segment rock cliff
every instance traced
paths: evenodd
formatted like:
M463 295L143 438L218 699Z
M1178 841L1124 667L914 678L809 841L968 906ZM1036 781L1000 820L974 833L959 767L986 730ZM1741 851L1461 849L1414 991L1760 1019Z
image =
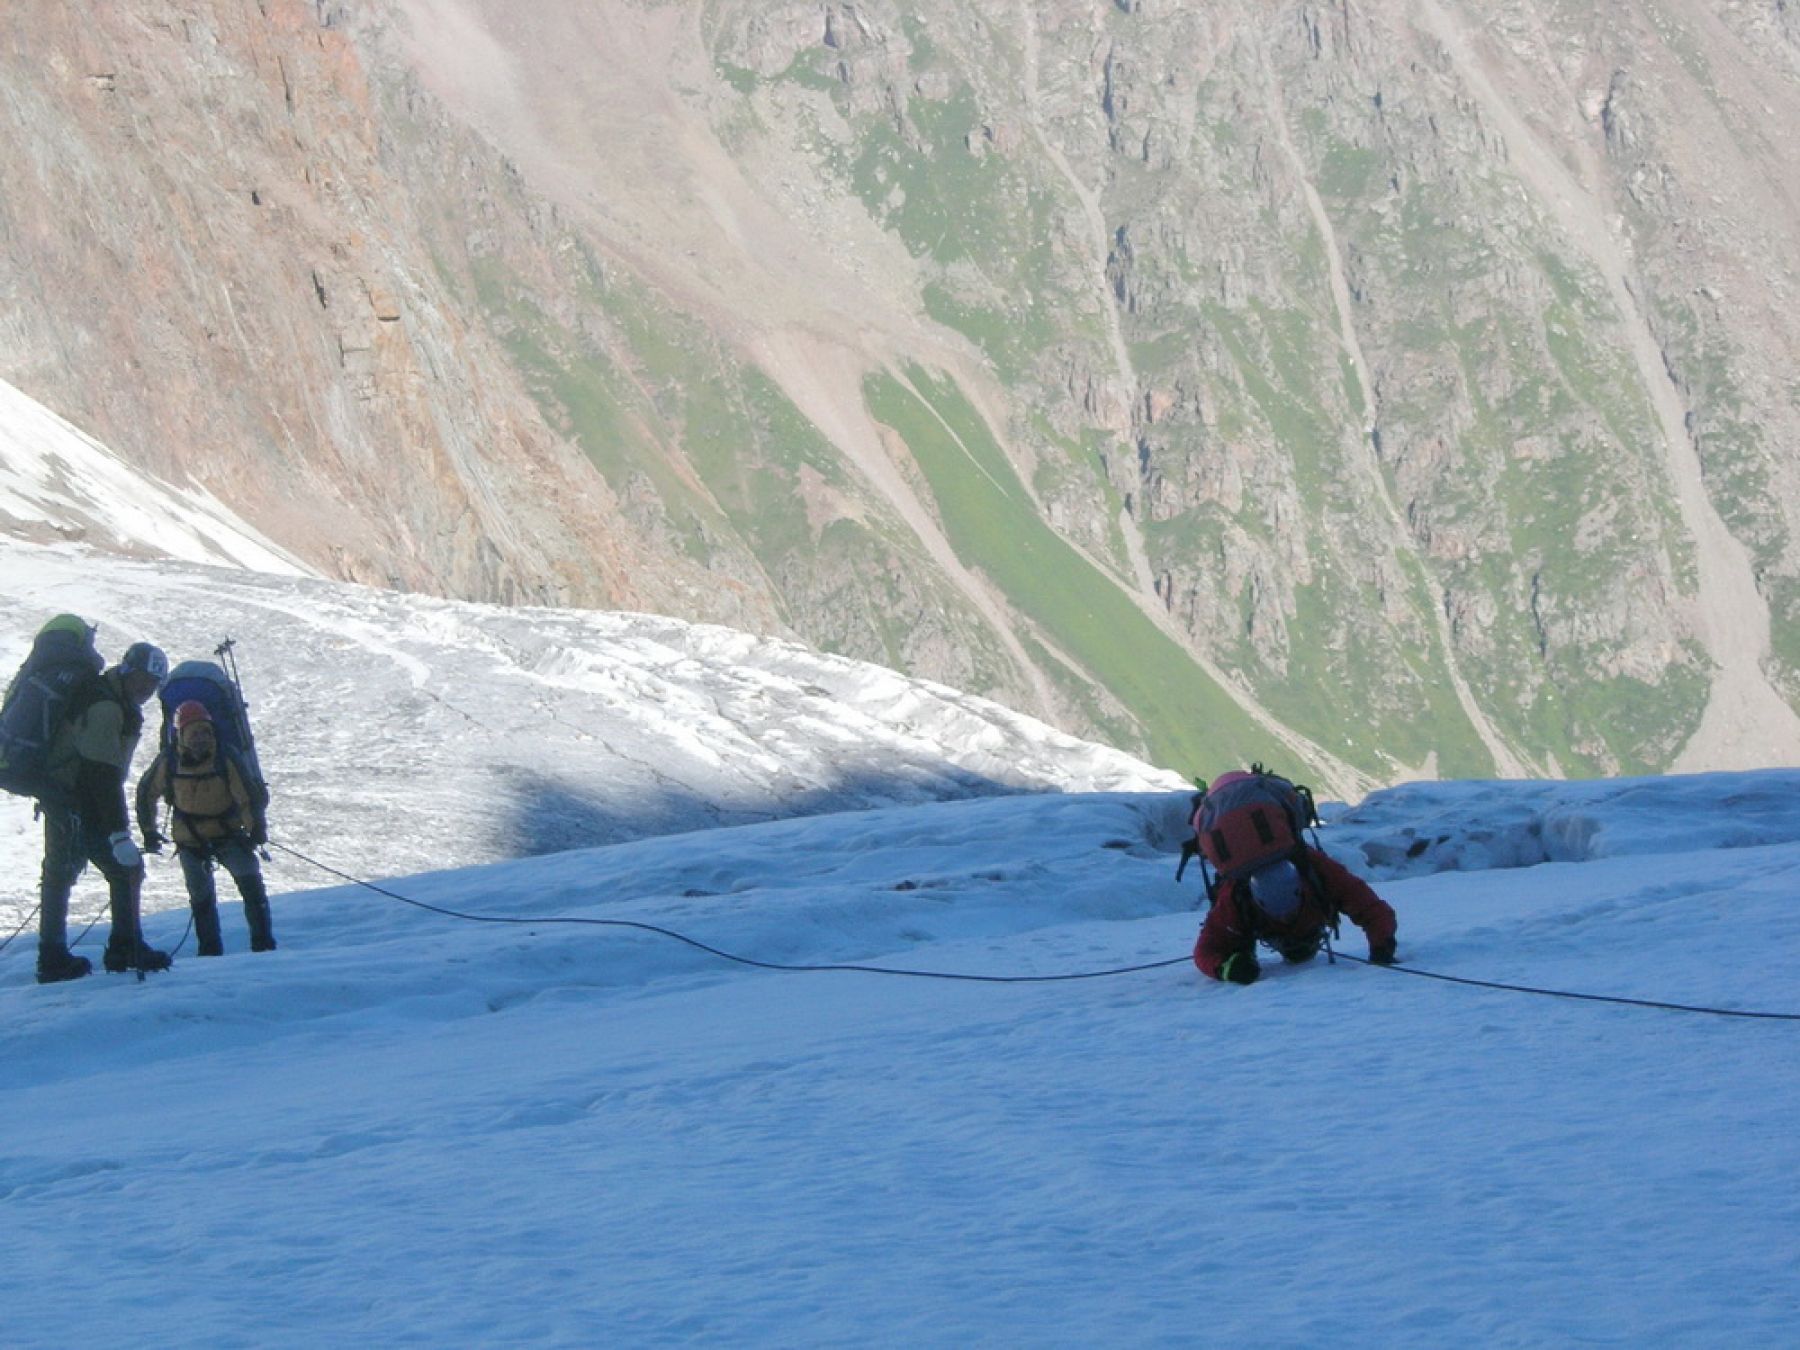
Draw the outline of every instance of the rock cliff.
M1764 763L1800 754L1800 491L1795 268L1800 236L1800 33L1782 0L1317 2L818 0L379 0L160 0L83 10L26 0L0 14L0 375L151 471L203 485L277 542L331 575L474 598L641 608L778 632L983 692L1195 772L1257 753L1346 788L1417 772L1599 772Z

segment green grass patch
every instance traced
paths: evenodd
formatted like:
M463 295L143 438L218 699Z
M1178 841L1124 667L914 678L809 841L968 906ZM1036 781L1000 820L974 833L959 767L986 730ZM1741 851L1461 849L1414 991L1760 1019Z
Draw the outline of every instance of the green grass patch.
M1339 444L1336 419L1328 412L1316 378L1311 318L1297 310L1275 311L1256 304L1247 315L1210 302L1204 308L1205 316L1232 356L1240 382L1275 441L1294 464L1296 482L1306 514L1315 517L1324 509L1328 484L1338 472L1327 451Z
M980 348L1004 383L1013 386L1026 379L1037 357L1059 338L1048 314L1035 303L1026 303L1013 312L1004 312L964 302L942 283L936 280L927 283L922 293L926 311L932 319L968 337Z
M931 35L926 20L911 10L902 9L899 18L909 45L909 68L916 73L921 73L939 62L936 43Z
M1128 343L1128 351L1133 368L1142 376L1153 377L1179 367L1185 367L1192 357L1195 347L1194 335L1184 330L1175 330L1156 337L1135 340Z
M1055 190L1034 179L1028 158L969 148L981 139L982 114L972 89L964 83L943 100L909 99L906 114L910 135L887 118L859 117L857 143L836 167L877 220L898 237L915 257L929 260L944 270L927 284L924 299L933 318L969 336L986 353L1009 384L1023 379L1044 350L1071 337L1099 338L1102 326L1095 316L1076 317L1052 246L1062 205ZM960 275L970 278L961 294L952 280Z
M1002 195L1001 169L995 156L976 156L967 149L967 138L979 126L979 111L971 91L963 87L941 104L914 98L908 107L928 147L922 152L907 144L889 122L872 123L861 138L851 177L855 191L915 255L946 264L991 253L1004 230L1006 215L996 208Z
M1495 771L1493 761L1461 708L1434 648L1409 652L1386 637L1359 631L1364 616L1380 612L1380 603L1368 587L1340 578L1295 588L1296 613L1288 625L1292 640L1285 679L1265 682L1258 690L1266 706L1281 720L1361 765L1381 764L1384 758L1416 767L1435 752L1440 773L1453 777L1487 777Z
M1771 648L1772 674L1779 688L1790 703L1800 708L1800 580L1786 577L1774 577L1765 581L1771 615Z
M1624 675L1605 680L1587 678L1571 685L1565 699L1564 713L1569 730L1581 736L1599 736L1624 775L1641 775L1661 772L1698 727L1709 695L1710 681L1706 664L1690 653L1690 662L1671 664L1657 683L1648 683ZM1589 756L1576 757L1581 772L1596 774L1615 770Z
M1369 195L1382 171L1382 158L1377 152L1333 139L1327 144L1320 158L1315 183L1321 196L1342 201L1359 200Z
M715 72L732 88L740 94L748 95L754 92L761 82L757 74L750 69L722 61L715 61L714 66Z
M821 68L822 48L798 53L777 79L782 82L821 92L836 92L842 88L842 82L837 76Z
M1146 751L1155 761L1186 772L1268 755L1268 738L1116 585L1041 520L997 443L955 385L911 366L907 384L887 373L868 377L864 393L872 413L904 438L936 499L948 538L964 563L985 573L1020 611L1129 710L1142 729Z

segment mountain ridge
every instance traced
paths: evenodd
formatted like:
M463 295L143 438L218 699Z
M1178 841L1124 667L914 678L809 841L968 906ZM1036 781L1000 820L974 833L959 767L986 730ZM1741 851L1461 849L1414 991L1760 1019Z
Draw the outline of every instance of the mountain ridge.
M1192 772L1187 733L1004 574L1018 542L990 520L954 540L946 524L963 481L924 472L929 450L873 413L869 382L925 371L937 390L903 418L947 418L1011 462L1032 515L1075 550L1112 628L1152 621L1184 655L1166 680L1233 754L1273 734L1346 791L1423 772L1616 772L1776 761L1800 754L1800 556L1791 543L1800 479L1773 450L1800 428L1778 371L1794 343L1791 215L1723 203L1788 201L1800 170L1765 120L1800 108L1792 17L1765 3L1560 11L1524 0L1261 7L1053 3L975 14L919 3L507 5L441 0L362 6L167 3L77 29L41 2L12 10L7 125L36 158L0 162L13 273L38 285L0 292L0 374L151 470L204 483L270 537L330 575L480 599L644 608L782 634L977 690ZM99 248L57 237L68 217L92 222ZM83 279L51 304L47 277Z

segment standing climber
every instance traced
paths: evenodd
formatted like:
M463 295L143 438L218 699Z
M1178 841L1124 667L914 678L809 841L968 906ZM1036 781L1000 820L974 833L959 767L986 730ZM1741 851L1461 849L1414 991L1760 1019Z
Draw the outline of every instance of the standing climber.
M239 758L219 744L212 715L203 703L191 700L182 703L173 711L174 746L159 753L137 785L137 818L147 852L160 853L166 841L156 826L159 801L171 807L171 832L189 896L200 957L223 954L214 871L221 864L231 876L241 896L252 952L275 951L270 904L254 847L267 837L253 778Z
M145 874L142 855L130 834L124 786L143 726L142 708L169 674L166 655L149 642L130 645L119 664L84 682L70 697L68 715L55 732L47 753L46 775L53 790L39 798L46 836L40 891L40 935L37 978L42 983L78 978L91 972L91 962L67 950L67 914L73 885L90 861L109 884L111 931L102 958L108 972L167 970L170 955L146 946L140 928L141 889Z

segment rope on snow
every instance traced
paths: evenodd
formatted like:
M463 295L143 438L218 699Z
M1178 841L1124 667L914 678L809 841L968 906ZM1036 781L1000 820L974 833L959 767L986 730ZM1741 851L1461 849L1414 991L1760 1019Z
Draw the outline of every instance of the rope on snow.
M1101 978L1188 964L1189 957L1098 970L1045 975L996 975L942 972L849 963L798 964L773 962L737 955L667 928L637 921L566 916L523 917L472 914L420 901L344 872L271 839L270 846L349 883L419 909L464 921L531 926L557 924L622 928L663 936L727 961L759 969L788 972L852 972L905 977L1001 984L1058 982ZM1728 1017L1800 1022L1800 1013L1741 1010L1535 987L1461 977L1395 964L1384 968L1394 972L1468 986L1558 998ZM1340 952L1339 957L1368 967L1376 963Z

